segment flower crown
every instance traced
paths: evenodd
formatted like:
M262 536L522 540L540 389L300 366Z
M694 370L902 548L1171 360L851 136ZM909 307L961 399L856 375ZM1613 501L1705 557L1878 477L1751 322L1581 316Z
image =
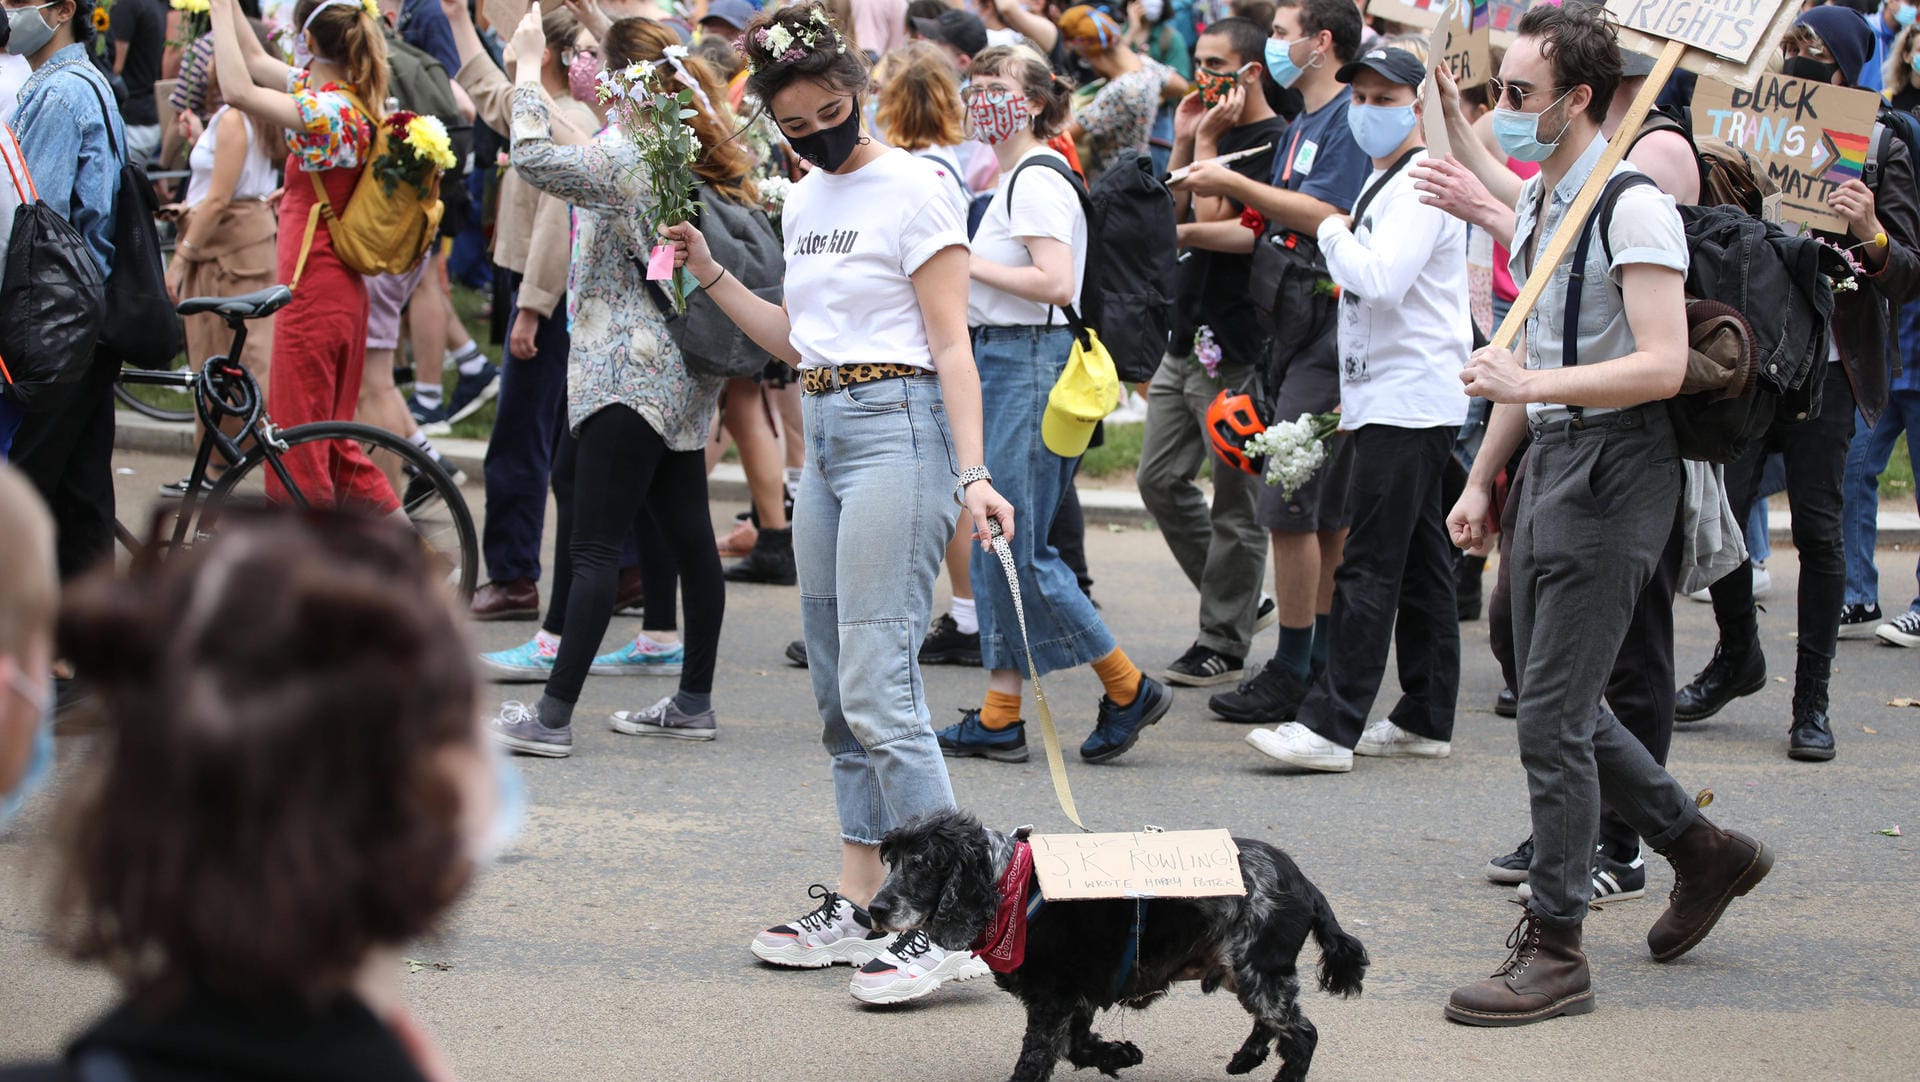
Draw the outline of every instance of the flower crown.
M752 39L771 59L761 63L753 63L749 56L749 68L756 73L770 63L791 63L803 60L810 52L821 50L831 43L836 53L846 53L846 42L821 7L815 6L811 9L807 22L796 29L780 24L760 27L752 32Z

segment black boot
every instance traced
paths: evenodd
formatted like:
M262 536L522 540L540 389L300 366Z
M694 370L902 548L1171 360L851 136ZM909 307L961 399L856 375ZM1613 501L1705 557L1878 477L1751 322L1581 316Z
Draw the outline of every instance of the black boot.
M1795 760L1826 761L1835 758L1836 748L1828 717L1831 660L1801 648L1797 658L1795 690L1792 705L1792 721L1789 736L1789 756Z
M1766 663L1758 637L1756 630L1745 635L1725 639L1716 646L1716 651L1706 667L1687 685L1676 694L1675 717L1677 722L1695 722L1711 717L1736 698L1756 693L1766 686Z
M725 578L731 582L760 583L793 586L798 582L790 528L779 529L761 529L751 552L743 559L726 569Z
M1463 555L1455 566L1457 613L1460 622L1472 622L1480 619L1483 611L1482 581L1487 559L1484 555L1480 556Z

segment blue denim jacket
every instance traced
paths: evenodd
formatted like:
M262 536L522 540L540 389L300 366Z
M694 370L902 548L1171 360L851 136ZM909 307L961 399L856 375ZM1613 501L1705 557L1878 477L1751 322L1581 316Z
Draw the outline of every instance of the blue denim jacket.
M114 250L114 220L126 135L110 87L88 59L83 45L76 44L61 49L23 84L11 123L41 199L61 214L79 231L98 263L103 277L110 274ZM100 91L98 99L88 82ZM107 125L112 124L111 146Z

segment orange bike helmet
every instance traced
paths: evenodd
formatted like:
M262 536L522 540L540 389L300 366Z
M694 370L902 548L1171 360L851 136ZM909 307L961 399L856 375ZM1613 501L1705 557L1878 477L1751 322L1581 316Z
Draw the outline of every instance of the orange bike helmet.
M1259 474L1259 467L1245 454L1244 447L1248 439L1267 430L1261 419L1254 398L1245 392L1226 388L1218 394L1208 408L1206 420L1207 435L1214 452L1220 460L1244 473Z

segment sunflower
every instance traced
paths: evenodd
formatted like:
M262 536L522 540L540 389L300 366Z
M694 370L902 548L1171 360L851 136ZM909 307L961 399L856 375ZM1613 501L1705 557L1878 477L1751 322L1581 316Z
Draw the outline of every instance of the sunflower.
M96 7L92 14L92 23L94 30L98 33L107 33L110 28L110 16L106 8Z

